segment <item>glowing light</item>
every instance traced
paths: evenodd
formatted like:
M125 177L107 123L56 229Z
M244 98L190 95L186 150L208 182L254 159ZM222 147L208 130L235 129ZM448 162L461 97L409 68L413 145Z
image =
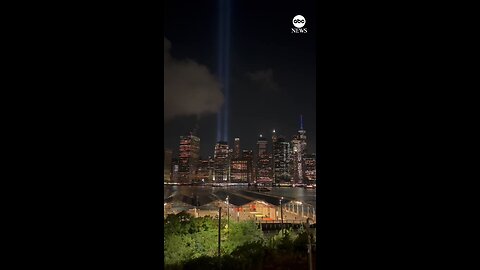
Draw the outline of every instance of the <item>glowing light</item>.
M219 16L218 42L219 40L218 53L218 77L223 87L224 99L224 103L217 115L217 141L228 141L228 133L229 125L228 127L229 104L230 74L230 29L231 5L230 0L219 0L219 8L218 12Z

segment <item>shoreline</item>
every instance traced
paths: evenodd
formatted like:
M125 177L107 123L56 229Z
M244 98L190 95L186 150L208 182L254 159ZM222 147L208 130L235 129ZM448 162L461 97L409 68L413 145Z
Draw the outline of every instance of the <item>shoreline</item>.
M168 183L164 182L164 186L184 186L201 187L205 186L206 187L227 187L231 186L242 187L296 187L311 188L316 189L316 184L311 185L309 184L285 184L263 185L259 185L244 183L226 183L216 184L212 183L198 184L173 183Z

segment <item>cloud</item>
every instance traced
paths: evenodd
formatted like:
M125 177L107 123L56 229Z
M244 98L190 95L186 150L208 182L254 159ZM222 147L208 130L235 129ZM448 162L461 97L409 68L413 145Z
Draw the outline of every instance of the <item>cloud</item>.
M167 121L179 116L188 116L195 115L198 117L205 114L214 113L218 112L222 105L224 98L222 93L220 84L210 72L207 67L192 60L179 60L172 57L170 51L172 43L164 37L164 120Z
M276 81L274 81L273 75L273 71L270 67L270 69L262 70L257 71L253 73L248 73L247 75L252 81L256 83L265 90L272 91L278 91L279 87Z

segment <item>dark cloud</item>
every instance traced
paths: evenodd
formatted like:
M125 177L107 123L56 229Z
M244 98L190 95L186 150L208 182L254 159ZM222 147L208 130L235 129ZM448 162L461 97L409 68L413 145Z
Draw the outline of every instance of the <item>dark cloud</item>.
M273 71L270 67L270 69L262 70L257 71L253 73L248 73L247 76L254 82L260 85L261 88L265 90L272 91L278 91L279 87L276 81L274 81L273 75Z
M221 89L221 85L210 72L206 66L199 64L192 60L180 60L174 59L170 53L171 45L170 41L164 38L164 120L169 120L177 116L185 116L196 115L197 117L206 114L215 113L220 109L224 99Z

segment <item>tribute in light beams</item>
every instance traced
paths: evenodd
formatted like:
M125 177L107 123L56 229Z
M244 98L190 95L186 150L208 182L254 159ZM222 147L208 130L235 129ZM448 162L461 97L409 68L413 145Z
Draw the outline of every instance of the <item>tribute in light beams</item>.
M231 0L219 0L219 9L218 16L219 14L218 33L218 77L223 87L224 99L224 103L221 109L217 115L217 141L228 141L229 95L230 61L230 36Z

